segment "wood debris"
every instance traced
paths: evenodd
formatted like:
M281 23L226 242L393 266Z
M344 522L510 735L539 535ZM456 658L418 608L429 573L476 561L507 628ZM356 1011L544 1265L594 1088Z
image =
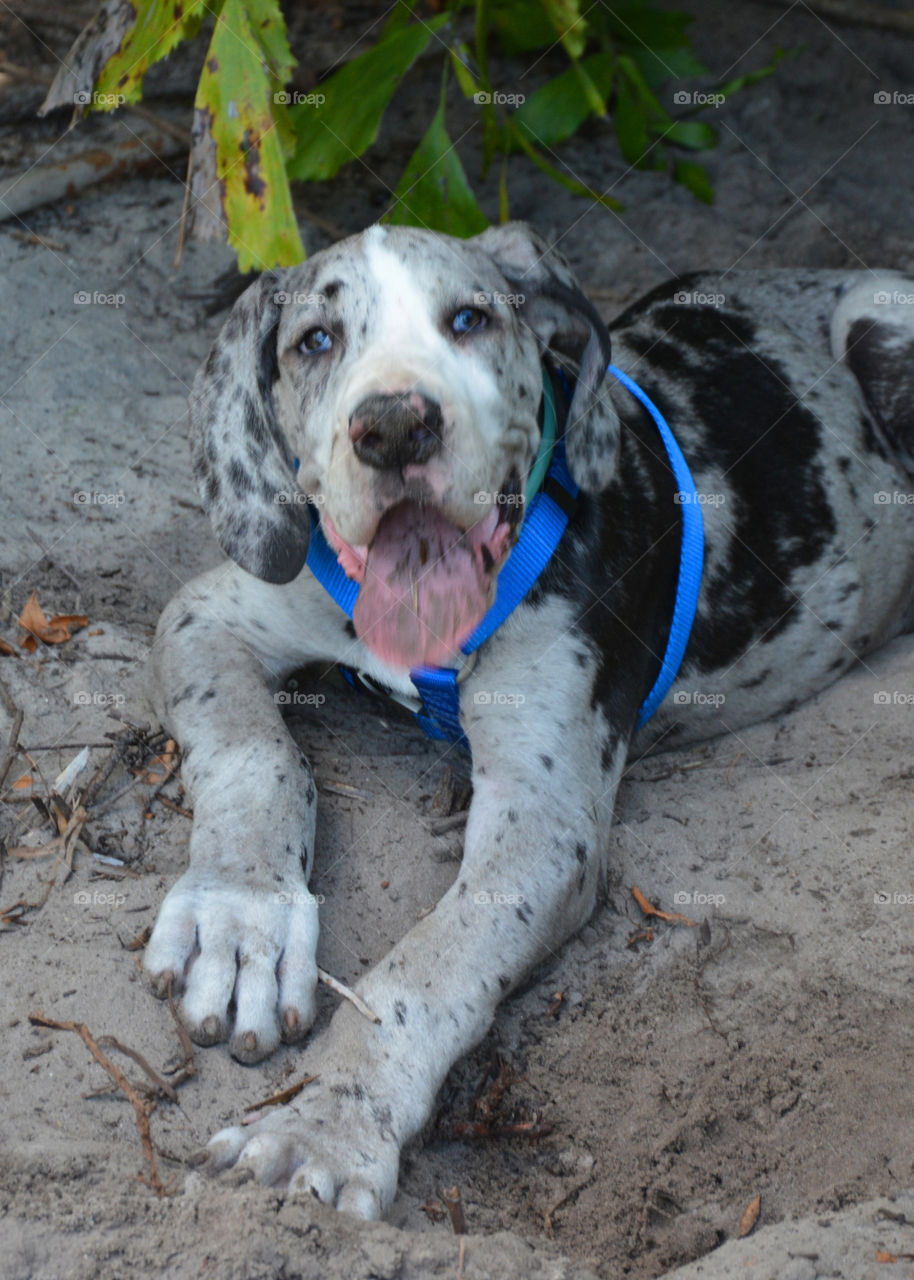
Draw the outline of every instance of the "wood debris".
M693 920L679 913L668 913L653 906L643 894L637 886L633 886L632 894L644 914L672 923L681 923L691 927L697 927L698 922Z

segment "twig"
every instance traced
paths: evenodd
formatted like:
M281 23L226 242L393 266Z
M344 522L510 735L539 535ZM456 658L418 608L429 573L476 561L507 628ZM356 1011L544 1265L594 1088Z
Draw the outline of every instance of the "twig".
M14 714L13 723L3 756L0 760L0 788L1 790L18 751L18 743L19 735L24 719L24 713L21 709L17 709Z
M435 836L442 835L466 825L468 817L468 810L464 810L436 820L430 824L430 833Z
M550 1136L554 1131L554 1125L547 1122L530 1121L495 1124L477 1121L456 1122L449 1130L449 1137L455 1140L463 1140L476 1139L495 1140L520 1137L532 1140L537 1140Z
M378 1025L382 1024L382 1019L352 990L323 970L318 968L318 978L332 990L352 1003L368 1019Z
M132 176L164 163L186 149L188 143L180 144L165 134L141 139L132 139L101 148L88 149L59 162L36 165L20 174L10 174L0 193L0 222L31 211L38 207L76 194L109 179Z
M113 1047L130 1058L142 1069L149 1079L162 1095L173 1101L177 1102L177 1093L174 1085L166 1081L155 1071L144 1057L137 1051L121 1043L114 1036L101 1036L97 1042L99 1046Z
M150 1131L149 1119L154 1103L142 1099L122 1072L102 1051L85 1024L71 1021L59 1021L48 1018L40 1011L29 1014L29 1021L34 1025L74 1032L80 1036L95 1059L106 1071L132 1104L145 1156L150 1172L148 1183L159 1197L166 1197L173 1193L160 1179Z
M312 1074L283 1090L276 1093L247 1109L251 1112L259 1112L268 1107L282 1105L290 1101L300 1093L306 1086L319 1078L318 1074Z
M196 1074L195 1055L194 1046L186 1029L180 1019L174 1001L171 978L169 979L166 990L168 1007L172 1016L178 1038L182 1048L183 1060L176 1076L176 1083L182 1083Z
M157 794L152 798L156 799L167 808L188 819L193 819L193 811L179 805L162 794Z
M445 1190L443 1194L443 1200L449 1215L454 1233L461 1236L466 1234L466 1222L459 1189L457 1185Z

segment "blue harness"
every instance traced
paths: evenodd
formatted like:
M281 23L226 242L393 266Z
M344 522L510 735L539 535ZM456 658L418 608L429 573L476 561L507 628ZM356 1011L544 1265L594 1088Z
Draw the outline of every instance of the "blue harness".
M563 439L556 439L556 415L551 383L544 367L543 374L544 417L541 446L527 486L524 520L516 543L497 577L495 602L460 647L463 655L470 656L492 635L530 591L554 553L575 510L579 491L568 469ZM687 464L663 416L639 386L611 363L607 370L646 408L660 432L676 481L681 508L682 528L679 575L671 627L660 671L639 712L635 728L639 729L652 717L669 690L679 670L694 620L701 580L704 548L703 520L697 492ZM420 703L414 714L418 723L430 737L469 746L459 721L459 683L463 673L444 667L413 667L409 673ZM322 531L314 505L308 507L312 524L307 566L350 619L352 615L360 585L347 577ZM370 678L341 667L342 673L353 684L355 673L372 692L391 693Z

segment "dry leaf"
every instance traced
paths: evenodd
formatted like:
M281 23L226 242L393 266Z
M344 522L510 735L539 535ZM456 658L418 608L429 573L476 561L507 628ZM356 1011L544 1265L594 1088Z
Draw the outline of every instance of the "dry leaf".
M23 775L13 783L13 790L23 790L33 785L34 781L33 777L30 775Z
M877 1248L876 1255L876 1263L893 1263L898 1261L898 1257L880 1248Z
M635 899L644 914L670 922L679 922L692 927L697 927L697 922L690 919L680 913L671 913L665 912L653 906L646 898L637 886L633 886L632 892Z
M738 1237L742 1238L748 1235L754 1228L759 1218L761 1201L759 1195L750 1203L744 1212L740 1221L738 1232Z
M10 656L19 656L14 646L4 639L0 638L0 654Z
M35 653L38 639L48 645L64 643L71 638L71 630L78 630L88 626L88 618L84 615L57 615L49 620L38 602L37 590L32 593L17 621L26 634L19 637L19 645L30 653Z

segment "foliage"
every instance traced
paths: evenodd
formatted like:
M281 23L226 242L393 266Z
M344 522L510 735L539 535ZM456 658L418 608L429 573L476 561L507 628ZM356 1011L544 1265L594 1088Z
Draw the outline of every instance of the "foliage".
M184 40L198 36L207 14L214 19L196 95L191 168L206 174L242 269L289 264L302 258L288 180L326 181L367 152L376 140L383 117L410 68L424 54L441 59L441 91L434 113L396 188L386 219L467 236L487 225L446 123L450 80L475 108L482 141L483 177L496 162L500 167L498 218L510 216L506 163L511 155L525 154L545 175L576 194L613 209L622 208L612 193L595 189L570 170L560 147L590 121L595 147L613 138L628 168L663 171L705 202L714 196L706 170L694 156L716 145L713 125L695 116L772 72L777 60L704 94L680 86L708 73L690 49L687 14L654 9L648 0L620 0L612 7L583 0L444 0L442 11L425 17L414 0L399 0L374 44L337 68L309 94L287 92L294 65L278 0L134 0L125 8L122 0L111 0L74 45L65 72L83 86L77 101L95 110L140 99L145 72ZM489 52L493 44L500 50L499 64L517 68L515 86L494 85ZM529 94L520 88L548 67L554 73ZM61 101L59 75L44 108ZM123 31L110 20L116 8Z

